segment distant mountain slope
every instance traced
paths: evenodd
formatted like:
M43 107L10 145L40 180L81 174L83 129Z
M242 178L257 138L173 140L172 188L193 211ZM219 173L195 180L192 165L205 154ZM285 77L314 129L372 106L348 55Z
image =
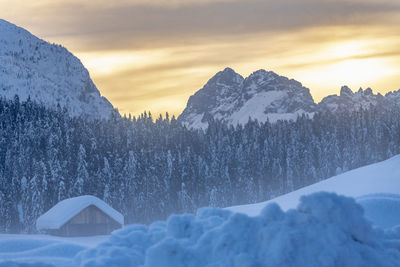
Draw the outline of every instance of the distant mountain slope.
M227 208L230 210L243 213L250 215L257 215L268 203L276 202L285 210L296 207L299 202L300 197L304 195L308 195L315 192L322 191L334 192L343 195L357 198L362 197L361 200L365 200L365 195L378 194L400 194L400 154L387 160L349 171L322 181L300 189L265 202L254 204L238 206Z
M258 70L245 79L229 67L219 72L207 82L205 86L190 97L186 107L178 119L189 128L200 128L205 129L208 125L207 121L211 118L221 120L233 125L248 123L249 118L263 122L267 121L274 122L278 120L295 120L300 114L307 114L311 116L317 111L348 112L372 106L382 105L386 107L393 105L400 105L400 90L383 95L379 94L374 94L370 88L354 92L346 86L342 87L339 95L332 95L325 97L317 106L311 95L308 88L303 87L301 83L276 74L270 71Z
M25 100L30 96L31 100L42 103L49 107L55 107L59 104L62 107L66 107L72 116L78 116L82 115L88 118L108 118L115 110L109 101L100 95L100 93L92 81L87 70L77 58L64 48L58 45L50 44L34 36L27 31L8 22L0 19L0 97L12 98L17 94L21 100Z
M311 114L316 110L316 106L308 89L304 87L297 81L278 75L272 71L258 70L245 79L230 68L226 69L218 73L208 81L204 87L190 97L186 108L178 119L191 128L207 128L207 118L212 117L215 119L219 119L234 125L247 123L249 118L256 119L261 122L265 122L267 119L274 122L279 119L294 119L300 114L306 113Z

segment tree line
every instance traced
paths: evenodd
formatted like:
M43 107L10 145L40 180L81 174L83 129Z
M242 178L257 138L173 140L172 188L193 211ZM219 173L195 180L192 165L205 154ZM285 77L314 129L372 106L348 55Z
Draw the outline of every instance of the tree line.
M16 95L13 101L0 98L0 232L13 232L26 233L35 232L35 220L58 202L66 198L87 194L99 197L123 214L127 223L146 223L165 218L172 213L191 212L202 206L215 206L222 207L263 201L351 169L386 159L400 152L400 108L396 106L374 106L352 112L316 113L312 118L302 115L296 121L260 122L251 120L245 125L231 126L210 118L208 130L190 130L168 114L154 119L150 113L145 113L138 117L124 117L114 116L108 120L90 121L82 117L70 117L66 108L49 109L29 100L21 102Z

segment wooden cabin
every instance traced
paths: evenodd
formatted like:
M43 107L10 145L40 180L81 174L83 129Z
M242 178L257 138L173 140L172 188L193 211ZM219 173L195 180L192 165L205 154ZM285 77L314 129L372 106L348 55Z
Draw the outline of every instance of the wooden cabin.
M66 199L58 203L48 211L37 219L36 226L38 231L54 235L70 237L83 236L104 235L108 235L114 230L122 227L124 223L124 218L120 213L98 198L93 196L82 196L73 198Z

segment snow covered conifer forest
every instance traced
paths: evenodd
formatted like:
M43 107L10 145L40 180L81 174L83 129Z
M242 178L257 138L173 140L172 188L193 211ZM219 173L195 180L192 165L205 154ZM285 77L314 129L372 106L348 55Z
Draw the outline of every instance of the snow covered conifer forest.
M87 120L82 117L70 117L65 109L52 110L28 100L21 103L17 96L12 100L0 99L0 203L0 232L17 233L35 233L35 221L40 215L62 199L87 194L98 196L124 214L126 223L148 223L158 219L164 219L172 213L189 212L203 206L215 206L222 207L263 201L345 171L386 159L400 152L400 106L376 106L347 113L317 112L312 119L304 115L293 121L279 121L275 123L250 121L246 125L233 127L210 118L208 130L189 130L173 117L166 116L153 119L148 112L137 118L122 118L115 116L108 120Z

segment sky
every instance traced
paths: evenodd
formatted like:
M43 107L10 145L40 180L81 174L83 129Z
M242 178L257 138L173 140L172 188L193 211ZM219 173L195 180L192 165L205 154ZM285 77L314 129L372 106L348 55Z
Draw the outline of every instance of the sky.
M198 90L215 74L226 67L230 67L245 77L259 69L271 70L281 75L298 80L312 92L315 102L330 94L338 94L342 85L347 85L354 90L370 87L376 92L384 93L400 89L400 1L394 0L216 0L123 0L116 1L102 0L83 1L71 0L0 0L0 17L28 30L33 34L49 42L61 44L81 59L101 93L123 114L137 115L146 110L156 114L168 112L177 116L185 108L188 98Z

